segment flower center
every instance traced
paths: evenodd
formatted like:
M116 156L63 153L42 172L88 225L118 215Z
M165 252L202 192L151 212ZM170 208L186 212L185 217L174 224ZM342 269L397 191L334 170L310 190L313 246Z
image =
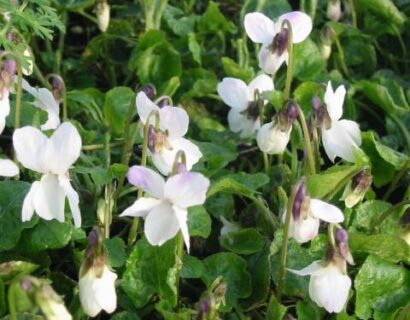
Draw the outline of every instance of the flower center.
M160 153L163 149L172 150L172 146L170 144L168 140L168 136L167 132L164 132L160 130L156 131L153 125L150 125L148 135L148 146L149 150L153 153Z
M280 32L276 34L272 42L269 46L269 50L273 53L277 53L278 56L281 56L287 48L288 43L289 33L287 28L283 28Z
M248 107L247 109L241 112L241 114L245 115L247 118L253 121L256 121L259 116L259 105L258 100L254 101L249 102Z

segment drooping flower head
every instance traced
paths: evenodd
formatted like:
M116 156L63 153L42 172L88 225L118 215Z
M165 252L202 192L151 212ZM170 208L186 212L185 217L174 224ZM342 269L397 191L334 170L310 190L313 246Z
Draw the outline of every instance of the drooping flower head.
M292 42L295 44L302 42L308 37L312 29L312 20L306 13L295 11L281 15L275 22L261 13L255 12L246 14L245 16L244 23L245 29L249 37L253 42L263 44L259 52L259 67L265 72L269 74L275 74L285 60L287 63L288 55L287 47L289 34L287 28L282 28L282 24L286 19L290 22L292 30Z
M244 138L253 136L260 126L259 107L259 103L266 104L267 100L259 101L259 95L266 91L270 91L274 90L274 85L272 79L263 73L251 81L249 85L246 85L242 80L234 78L224 78L223 81L218 84L217 89L218 94L221 98L231 109L228 114L228 123L231 131L240 133L240 137Z
M347 208L351 208L361 201L362 201L367 191L370 187L372 183L373 179L371 174L369 170L365 169L360 171L346 186L343 194L341 200L344 200L345 204Z
M163 177L154 171L148 168L140 166L134 166L129 169L127 177L130 183L144 190L149 195L135 201L133 205L126 209L120 216L146 216L144 227L146 237L150 244L160 246L168 240L174 237L180 229L188 251L190 247L190 241L187 223L188 215L187 208L198 205L203 204L206 198L206 193L210 183L208 179L199 173L183 171L170 177L165 181Z
M347 266L346 261L352 264L353 260L347 246L347 232L342 229L338 229L336 236L336 241L339 235L338 247L333 248L329 248L326 258L322 261L316 261L305 268L300 270L287 269L293 273L302 276L310 275L309 288L309 296L317 305L324 308L330 313L334 312L338 313L342 311L347 301L349 292L351 285L351 280L347 274ZM346 251L350 256L346 258ZM340 246L342 242L345 246ZM343 252L341 248L345 248Z
M25 168L38 172L42 174L41 180L34 182L24 200L22 211L22 222L30 220L35 211L42 218L46 220L56 219L62 223L64 220L64 212L65 198L67 197L76 227L81 226L81 217L79 207L79 198L77 193L73 188L70 183L68 171L71 166L79 157L82 143L81 138L76 128L70 122L64 122L54 132L50 138L34 127L28 126L22 128L16 129L13 135L13 143L17 159Z
M295 102L291 101L275 115L274 119L270 122L263 125L259 130L257 136L257 144L261 151L270 154L281 154L285 151L286 147L289 142L293 123L297 117L298 113L297 108Z
M297 187L290 223L289 232L289 236L295 239L299 243L305 243L315 238L318 234L320 221L321 220L331 223L340 223L344 221L344 216L341 210L335 206L318 199L311 199L305 187L304 183L300 183ZM283 220L285 219L286 211L283 216Z
M13 83L16 72L16 63L14 59L8 59L4 61L4 62L0 70L0 134L2 133L5 127L6 122L6 118L10 112L10 104L9 97L10 89Z
M102 247L102 239L97 231L94 230L89 233L89 243L86 251L86 255L80 270L79 277L79 291L80 301L83 309L86 314L91 317L94 317L104 309L108 314L114 312L117 306L117 297L115 289L115 283L117 276L107 265L106 261L107 259Z
M318 119L318 123L321 129L322 141L325 151L330 160L333 162L337 156L349 162L354 162L354 148L359 148L361 144L361 133L358 125L355 121L341 119L343 112L343 104L346 91L343 85L339 86L334 92L329 80L324 97L326 108L325 110L322 105L318 110L314 110L315 114Z
M172 171L173 162L178 151L182 150L186 156L186 164L188 171L202 156L202 154L197 146L183 137L188 130L189 120L187 112L182 108L170 106L159 107L151 101L143 91L138 93L136 100L137 109L141 122L145 125L149 118L150 123L153 127L151 131L149 152L156 167L162 174L167 175ZM154 111L159 113L159 127L155 130L155 117L149 115Z

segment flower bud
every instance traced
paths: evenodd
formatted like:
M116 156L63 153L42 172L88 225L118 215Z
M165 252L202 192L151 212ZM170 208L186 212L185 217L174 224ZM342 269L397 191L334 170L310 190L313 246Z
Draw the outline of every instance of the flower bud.
M52 79L52 92L54 97L56 101L61 101L65 89L65 85L63 79L59 76L55 75Z
M109 25L110 17L110 8L109 4L105 1L103 0L97 4L96 11L98 26L101 32L105 32L107 29Z
M156 89L154 85L152 84L148 84L143 86L142 90L147 96L150 100L154 100L156 95Z
M338 246L340 255L351 265L354 265L354 261L349 248L348 241L348 233L345 229L341 228L336 231L335 239Z
M329 0L327 6L327 10L326 15L328 19L335 21L339 21L339 20L341 17L342 13L341 8L341 4L340 0Z
M319 97L315 95L315 96L312 97L312 108L314 112L318 112L322 104L320 97Z
M368 169L359 172L346 186L343 194L341 200L344 200L345 204L347 208L351 208L361 201L370 187L373 179Z
M289 129L282 131L278 123L272 121L263 125L259 130L257 136L257 144L261 151L270 154L281 154L285 151L286 147L290 139L291 125Z
M293 209L292 212L294 221L296 221L300 219L302 203L304 202L306 195L306 189L304 183L302 183L304 182L300 183L296 192L294 201L293 205Z
M16 74L17 66L16 61L13 59L6 59L3 64L3 70L9 74L10 76L14 76Z
M155 152L155 135L156 135L154 126L153 125L149 125L148 131L148 135L147 144L149 150L153 153Z
M163 107L172 105L172 102L170 98L171 97L165 96L158 98L157 104L159 108L163 108Z
M290 124L291 125L297 118L299 114L298 113L298 107L295 101L290 101L287 106L287 117Z

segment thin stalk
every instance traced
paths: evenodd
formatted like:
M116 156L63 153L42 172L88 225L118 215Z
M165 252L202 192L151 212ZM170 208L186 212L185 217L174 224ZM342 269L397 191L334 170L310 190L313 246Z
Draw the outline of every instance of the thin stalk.
M141 162L141 166L146 166L147 159L148 139L150 123L151 116L155 116L155 126L157 130L159 126L159 113L156 111L152 111L149 115L146 121L144 128L144 138L142 151ZM132 224L130 228L128 239L128 246L131 246L135 241L136 240L139 223L139 217L134 217L136 218L133 218ZM137 195L137 199L141 198L143 194L143 189L139 189Z
M268 154L264 152L262 152L263 158L264 168L265 172L268 172L269 170L269 161Z
M349 0L349 6L351 11L352 19L352 24L356 29L357 27L357 18L355 9L354 0Z
M410 204L410 200L404 200L400 202L391 207L381 214L380 217L377 222L373 228L376 229L380 226L387 217L397 209L401 207L402 206Z
M400 170L394 178L388 189L384 195L382 199L383 200L387 200L391 194L395 189L396 188L398 183L410 167L410 157L404 164Z
M294 143L292 143L291 146L292 153L290 154L292 155L291 160L291 169L292 177L295 179L297 175L297 161L298 163L297 154L297 149Z
M293 206L297 190L298 190L299 183L294 187L288 200L285 221L283 237L281 249L280 260L279 273L278 278L277 295L278 301L281 301L282 293L285 279L286 275L286 267L287 251L289 236L289 229L291 220L291 216L293 211Z
M343 72L346 77L349 77L349 74L347 66L345 60L344 52L339 39L335 32L334 38L338 53L339 62L341 66Z
M106 167L109 168L111 163L111 155L110 144L111 136L110 132L107 127L107 130L104 135L105 140L104 144L105 156L106 163Z
M259 199L259 198L252 196L250 198L258 208L261 212L265 219L271 226L274 231L277 227L278 227L279 223L276 218L273 214L271 210L265 206L263 202Z
M333 249L336 249L336 243L334 234L334 230L335 224L331 223L329 223L328 226L328 235L329 241Z
M99 144L95 144L87 145L82 146L82 151L93 151L103 149L105 148L105 144L103 143ZM122 141L118 141L120 142L116 142L110 143L110 148L121 146L122 146L124 142Z
M399 117L396 116L398 115L393 114L389 114L389 117L396 123L403 135L403 137L406 143L408 148L410 149L410 134L407 128L403 123Z
M260 95L260 92L257 90L255 90L254 97L258 104L259 117L260 123L262 123L263 124L265 120L264 109L264 102ZM263 156L264 169L266 173L269 171L270 164L268 154L264 152L262 152Z
M20 127L21 108L22 92L22 68L20 63L16 58L17 72L17 82L16 95L15 110L15 114L14 129L16 129Z
M178 271L182 268L184 255L184 242L183 238L182 233L183 232L179 231L176 237L176 263ZM177 272L176 276L176 280L177 292L179 298L179 284L180 272Z
M289 99L292 80L293 78L293 34L291 25L289 21L288 20L284 20L282 24L282 29L286 26L288 30L288 41L287 45L288 57L288 65L287 69L285 86L284 93L284 99L285 101Z
M320 157L319 144L319 140L317 128L314 124L312 127L312 134L314 150L314 156L316 167L315 166L316 171L320 171Z
M312 144L311 144L309 132L306 120L304 116L303 110L301 109L299 105L297 105L299 120L302 128L306 153L307 163L307 169L306 175L315 174L316 170L315 168L315 164L312 147Z
M15 298L13 290L15 284L13 283L9 286L8 295L8 300L9 310L10 320L17 320L17 314Z
M62 97L63 115L63 121L66 121L68 118L68 111L67 94L67 88L65 86L65 82L64 84L64 88Z

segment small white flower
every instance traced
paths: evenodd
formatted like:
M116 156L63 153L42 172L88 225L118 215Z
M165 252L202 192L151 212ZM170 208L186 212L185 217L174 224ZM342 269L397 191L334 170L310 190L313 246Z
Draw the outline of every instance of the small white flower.
M345 268L341 268L338 264L332 261L328 262L315 261L312 264L301 270L297 270L287 269L291 272L302 276L311 275L309 285L309 293L310 297L317 305L326 309L329 313L333 312L337 313L341 312L346 303L351 285L351 279L346 274Z
M292 213L289 231L289 236L295 239L299 243L304 243L313 239L318 235L320 220L322 220L331 223L340 223L344 221L344 216L341 210L335 206L318 199L312 199L308 196L306 196L301 204L300 211L299 213L294 213L297 215L296 219ZM286 211L283 216L283 222L286 215Z
M246 85L242 80L234 78L224 78L223 81L218 84L217 89L218 94L224 102L226 104L231 107L231 109L228 114L228 123L231 131L240 133L240 137L244 138L253 136L260 126L260 120L257 100L255 100L255 93L257 89L261 95L264 91L270 91L274 90L274 85L272 79L263 73L251 81L249 85ZM265 105L267 102L265 99L264 101Z
M6 117L9 115L10 111L9 92L9 88L5 87L4 86L0 92L0 134L2 133L5 127L6 121Z
M187 112L182 108L170 106L165 106L160 108L151 101L143 91L137 94L136 101L137 109L141 122L145 125L149 115L153 111L158 111L160 120L159 123L159 132L156 133L155 144L155 150L148 150L148 154L152 156L152 159L155 166L162 174L167 175L171 172L175 157L178 151L183 151L186 156L186 166L187 170L191 170L192 166L202 157L202 154L197 146L183 137L188 130L189 120ZM150 124L155 124L154 117L151 117Z
M281 129L278 123L274 122L270 122L263 125L259 130L257 136L257 144L261 151L270 154L282 154L285 150L288 143L289 143L292 126L290 125L288 129L282 130Z
M40 88L38 89L30 86L30 84L24 79L22 79L22 88L30 94L35 98L33 105L47 112L48 116L47 122L41 126L41 130L56 129L60 124L59 111L59 103L55 99L51 91L46 88Z
M67 197L76 227L81 226L81 217L79 207L79 198L77 193L72 187L69 180L68 171L71 165L78 159L81 149L81 138L76 128L70 122L65 122L59 126L49 139L39 130L30 126L16 129L13 135L13 143L18 161L25 167L29 169L43 174L40 181L35 181L32 185L24 200L22 211L22 218L23 222L31 219L34 211L42 218L46 220L56 219L62 223L64 220L64 212L65 198Z
M129 171L127 177L130 183L144 190L150 196L138 199L135 203L124 211L120 216L146 216L144 228L147 239L150 244L160 246L168 240L174 237L180 229L182 234L188 251L190 247L190 242L187 223L188 213L187 208L198 205L203 204L206 198L206 193L210 183L208 179L199 173L186 171L169 177L166 182L162 176L150 169L140 166L132 166Z
M45 305L41 307L44 309L47 309L46 316L47 320L71 320L72 318L71 314L68 311L63 302L58 302L54 300L49 299L48 301L43 304Z
M354 162L354 156L353 152L354 148L359 148L361 144L361 133L358 125L356 122L349 120L340 120L343 113L343 104L346 91L343 85L339 86L334 93L330 82L329 80L324 98L330 120L330 125L322 125L322 140L325 151L330 160L333 162L337 156L349 162Z
M90 267L84 275L80 277L79 284L79 294L82 307L84 311L88 316L93 317L97 315L101 310L105 310L108 314L114 312L117 306L117 298L115 288L115 280L117 279L117 275L113 272L105 265L102 267L102 273L98 275L94 267Z
M245 15L244 23L245 29L249 37L253 42L262 44L259 54L259 67L265 72L269 74L275 74L282 64L282 63L288 59L288 54L286 46L288 41L287 32L282 30L282 24L284 20L288 20L291 24L293 36L292 41L296 44L306 40L312 29L312 19L303 12L295 11L281 15L276 22L274 22L263 14L256 12L250 13Z
M102 1L97 4L96 11L98 26L101 32L105 32L107 29L109 25L110 17L110 8L109 4L105 1Z

